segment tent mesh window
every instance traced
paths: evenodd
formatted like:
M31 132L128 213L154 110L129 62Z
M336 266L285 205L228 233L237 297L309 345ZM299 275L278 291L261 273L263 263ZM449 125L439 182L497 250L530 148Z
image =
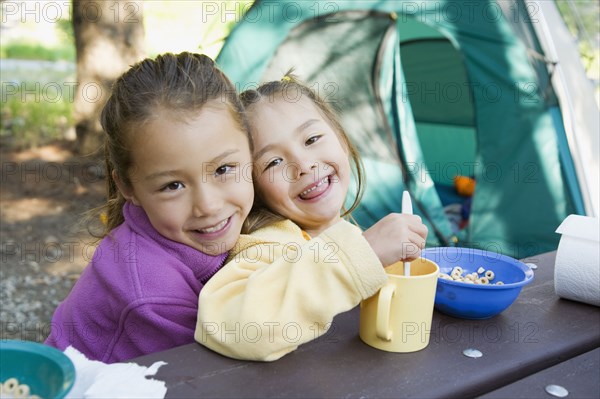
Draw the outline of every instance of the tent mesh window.
M277 50L261 79L262 81L279 80L292 66L296 74L340 113L341 121L347 133L357 146L363 157L376 158L384 162L397 162L396 144L389 130L374 91L373 74L378 51L389 27L394 23L387 14L356 11L346 11L320 18L314 18L296 26ZM295 99L290 95L290 102ZM343 80L338 78L344 76Z

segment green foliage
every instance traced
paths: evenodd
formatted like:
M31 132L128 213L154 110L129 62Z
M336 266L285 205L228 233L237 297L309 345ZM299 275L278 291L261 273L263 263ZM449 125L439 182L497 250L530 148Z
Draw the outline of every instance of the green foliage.
M588 74L597 79L598 67L600 60L600 51L594 37L600 31L600 3L596 0L555 0L558 9L567 27L573 36L577 41L582 62Z
M69 19L61 19L56 22L57 29L60 33L63 38L64 39L73 47L75 42L74 37L74 33L72 21Z
M598 32L598 29L600 13L600 3L594 0L560 0L555 2L566 24L573 35L579 37L586 32L588 36L592 35Z
M144 3L144 20L147 52L150 57L166 51L176 52L185 51L201 52L211 57L216 57L229 33L236 23L240 21L244 13L248 11L254 0L242 0L215 2L153 0Z
M69 83L76 81L72 70L64 71L59 68L47 69L9 69L4 63L2 74L0 121L0 140L2 144L17 148L34 147L65 137L65 132L73 126L73 98L63 95L55 95L52 91L52 86L61 87L65 95ZM204 5L200 2L182 2L154 1L146 3L144 7L144 17L149 55L167 51L201 51L215 57L233 26L241 19L241 14L250 7L252 0L245 0L234 3L217 2ZM72 22L69 18L54 22L59 45L51 46L40 41L20 39L4 41L0 47L0 58L9 59L75 62L76 58ZM209 16L201 17L203 8L213 11Z
M3 143L15 148L33 147L45 144L51 141L64 138L66 130L73 124L72 111L72 100L49 90L32 90L33 84L23 85L3 85L0 94L2 101L2 106L0 110L0 137Z
M242 18L244 13L248 11L254 0L238 0L235 7L231 10L234 11L234 18L226 19L225 14L228 10L224 7L219 8L220 14L216 14L207 22L206 26L203 30L203 34L200 41L199 48L200 52L209 52L209 49L216 47L221 48L232 30L235 26Z
M74 61L76 57L74 45L67 43L59 47L51 47L37 43L33 43L20 41L14 41L14 42L3 44L0 50L0 58L39 60L56 61L61 60L70 61Z

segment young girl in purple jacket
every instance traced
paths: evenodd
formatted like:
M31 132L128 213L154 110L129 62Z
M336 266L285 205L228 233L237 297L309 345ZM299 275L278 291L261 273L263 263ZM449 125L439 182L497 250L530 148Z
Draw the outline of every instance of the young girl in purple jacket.
M222 266L228 251L235 245L253 200L251 173L251 143L241 105L232 84L207 56L182 52L178 55L166 54L139 62L116 81L111 95L101 114L101 124L106 134L105 150L108 184L108 200L104 208L108 221L103 237L91 261L70 293L55 311L47 343L62 350L71 345L90 358L108 363L121 361L194 341L199 292L210 277Z

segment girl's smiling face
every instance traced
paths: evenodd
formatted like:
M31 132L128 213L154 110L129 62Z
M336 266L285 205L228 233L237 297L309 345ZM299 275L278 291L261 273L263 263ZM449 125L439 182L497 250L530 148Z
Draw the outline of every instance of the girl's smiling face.
M125 188L122 182L118 183L125 198L144 209L154 227L161 235L211 255L216 255L227 251L233 247L239 236L242 225L251 208L253 201L253 189L251 171L251 156L247 135L237 124L226 105L213 102L205 105L198 113L184 117L159 111L154 118L142 126L143 132L133 133L131 137L132 159L133 163L128 172L131 186Z
M304 96L297 101L286 101L283 95L277 95L272 98L264 98L250 107L250 120L253 132L255 169L254 174L259 194L267 206L281 215L293 221L313 237L340 220L340 212L344 204L349 184L351 171L347 152L333 129L325 120L314 104L308 97Z

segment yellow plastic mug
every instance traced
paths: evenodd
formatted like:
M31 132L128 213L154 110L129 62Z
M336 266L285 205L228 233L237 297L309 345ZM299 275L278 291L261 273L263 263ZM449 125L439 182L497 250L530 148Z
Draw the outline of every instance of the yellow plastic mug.
M428 346L430 333L439 268L435 262L423 258L419 258L411 262L410 276L404 276L404 262L398 262L387 267L388 280L377 294L361 302L360 309L360 338L369 345L378 349L393 352L415 352Z

